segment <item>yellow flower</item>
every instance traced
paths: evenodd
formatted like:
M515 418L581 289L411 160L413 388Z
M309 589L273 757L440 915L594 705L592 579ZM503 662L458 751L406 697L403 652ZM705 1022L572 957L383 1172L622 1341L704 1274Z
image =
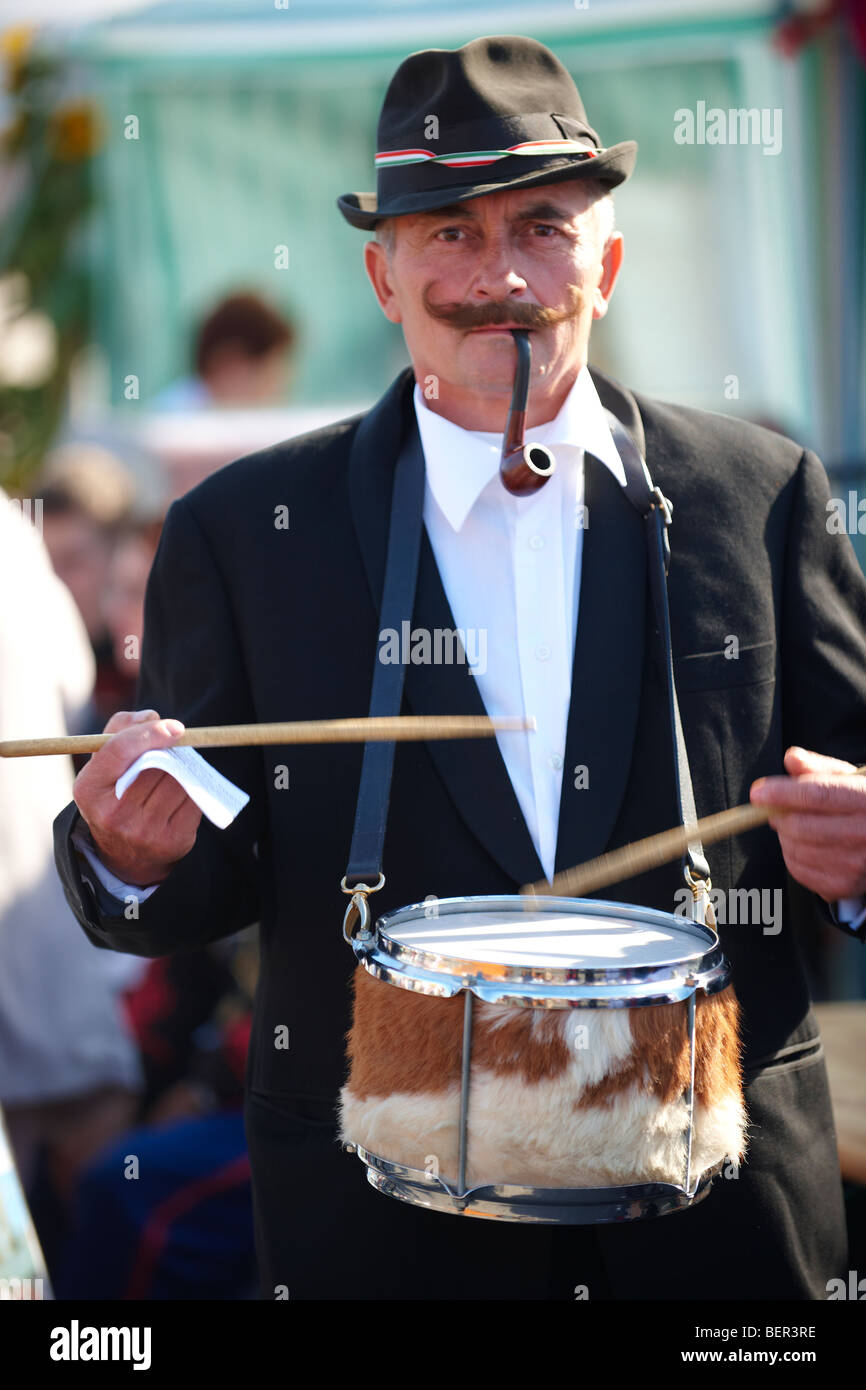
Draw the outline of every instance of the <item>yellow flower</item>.
M100 141L101 132L95 111L89 103L79 102L64 106L53 115L51 125L51 153L58 159L69 162L86 158L93 154Z
M20 25L7 28L0 35L0 57L5 62L7 70L7 86L10 91L17 91L20 85L22 72L27 63L36 30L31 26Z
M32 45L33 37L36 31L33 26L20 25L9 27L0 33L0 54L7 62L21 62Z

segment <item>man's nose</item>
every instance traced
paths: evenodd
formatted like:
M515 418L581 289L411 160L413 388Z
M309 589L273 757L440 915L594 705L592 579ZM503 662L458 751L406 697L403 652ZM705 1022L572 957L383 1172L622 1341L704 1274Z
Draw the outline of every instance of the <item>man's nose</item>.
M510 297L522 293L527 287L527 283L516 266L514 250L508 237L503 235L486 239L480 252L472 289L473 297L482 299Z

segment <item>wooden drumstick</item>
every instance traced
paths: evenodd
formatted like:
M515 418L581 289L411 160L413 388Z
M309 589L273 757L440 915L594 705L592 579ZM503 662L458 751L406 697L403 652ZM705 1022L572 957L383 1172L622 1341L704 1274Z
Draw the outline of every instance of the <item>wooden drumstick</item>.
M471 716L424 716L382 717L195 727L186 728L172 746L192 746L196 747L350 743L372 741L417 741L491 737L500 732L535 731L535 718ZM0 757L20 757L59 754L83 754L97 752L114 734L95 734L0 741Z
M544 880L523 886L519 892L528 896L583 896L670 862L682 855L694 839L699 838L704 846L747 831L766 823L774 812L774 807L746 803L698 820L692 828L678 826L625 846L559 873L550 881ZM866 775L866 764L847 775Z

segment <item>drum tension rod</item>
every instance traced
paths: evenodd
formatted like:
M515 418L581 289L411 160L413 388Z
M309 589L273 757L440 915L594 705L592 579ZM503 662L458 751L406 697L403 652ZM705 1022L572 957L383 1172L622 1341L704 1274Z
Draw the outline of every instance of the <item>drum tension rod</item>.
M688 1126L686 1138L686 1151L684 1192L691 1198L694 1194L691 1190L691 1174L694 1125L696 1044L696 994L698 983L697 976L691 975L686 978L692 989L687 1001L687 1026L689 1037L689 1079L686 1097L688 1116Z
M474 1008L474 998L471 988L467 987L465 991L463 1024L460 1117L458 1168L458 1199L466 1201L466 1179L468 1132L468 1110L471 1067Z

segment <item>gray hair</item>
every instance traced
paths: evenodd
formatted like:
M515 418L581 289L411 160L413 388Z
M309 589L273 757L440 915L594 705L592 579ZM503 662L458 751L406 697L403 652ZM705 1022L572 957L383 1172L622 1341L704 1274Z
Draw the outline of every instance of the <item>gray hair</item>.
M377 222L374 229L374 239L385 248L386 254L390 259L394 249L396 231L394 217L386 217Z
M602 250L606 248L615 230L615 209L612 188L600 180L595 179L586 181L592 200L590 205L594 210L596 228Z

